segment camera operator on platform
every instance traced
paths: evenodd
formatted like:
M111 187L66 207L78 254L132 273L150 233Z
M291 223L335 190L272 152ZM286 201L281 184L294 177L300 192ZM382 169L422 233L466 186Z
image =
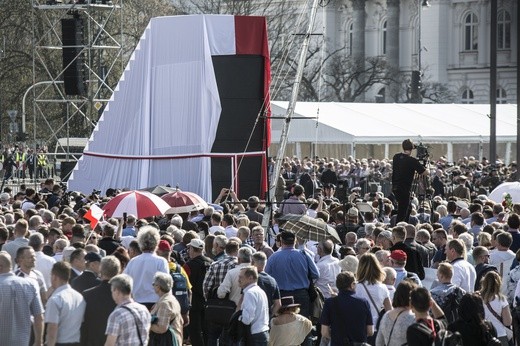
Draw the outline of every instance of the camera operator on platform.
M410 194L415 172L424 175L428 174L424 166L419 161L419 160L411 156L411 153L414 148L414 144L410 139L406 139L402 143L403 152L394 155L393 160L392 187L392 191L395 197L398 206L396 222L407 221L410 214Z

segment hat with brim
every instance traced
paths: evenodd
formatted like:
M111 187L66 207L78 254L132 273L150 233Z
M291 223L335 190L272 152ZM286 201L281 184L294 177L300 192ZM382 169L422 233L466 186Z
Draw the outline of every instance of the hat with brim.
M300 304L295 304L293 296L287 296L281 298L281 308L287 308L296 307L300 307Z

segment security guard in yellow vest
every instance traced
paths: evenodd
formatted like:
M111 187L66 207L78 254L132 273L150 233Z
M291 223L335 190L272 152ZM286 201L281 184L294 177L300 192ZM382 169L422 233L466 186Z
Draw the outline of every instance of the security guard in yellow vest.
M22 178L25 179L25 174L26 166L25 161L26 163L26 153L18 149L15 154L15 162L18 169L17 174L18 178Z
M40 150L37 156L37 178L46 178L46 173L45 169L47 165L47 157L44 152L40 149Z

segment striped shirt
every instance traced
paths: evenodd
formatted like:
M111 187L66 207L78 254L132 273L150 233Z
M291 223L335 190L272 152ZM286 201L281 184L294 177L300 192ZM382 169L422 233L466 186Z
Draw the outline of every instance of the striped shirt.
M15 276L13 272L0 274L0 313L0 331L1 339L0 344L11 345L28 345L31 333L31 317L43 314L43 307L37 287L32 281L23 279Z

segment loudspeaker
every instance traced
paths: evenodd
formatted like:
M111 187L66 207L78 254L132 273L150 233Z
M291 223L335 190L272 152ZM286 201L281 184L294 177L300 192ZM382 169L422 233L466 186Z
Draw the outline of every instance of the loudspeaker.
M73 18L61 19L62 29L62 39L63 49L62 56L64 72L63 76L65 91L66 95L85 95L87 90L86 89L84 71L84 60L82 52L83 40L83 19L77 17Z
M212 58L222 109L215 140L212 149L213 153L239 153L257 151L262 151L264 138L265 119L261 119L257 125L256 121L258 113L262 110L264 98L263 94L264 82L264 57L257 55L229 55L225 56L213 56ZM238 171L239 195L248 197L253 195L260 196L262 192L261 180L262 176L262 155L252 157L238 157ZM212 181L213 195L217 197L222 187L228 187L233 179L230 158L212 158Z
M76 164L76 162L74 161L63 161L61 162L60 177L61 181L64 182L68 181L70 175Z

